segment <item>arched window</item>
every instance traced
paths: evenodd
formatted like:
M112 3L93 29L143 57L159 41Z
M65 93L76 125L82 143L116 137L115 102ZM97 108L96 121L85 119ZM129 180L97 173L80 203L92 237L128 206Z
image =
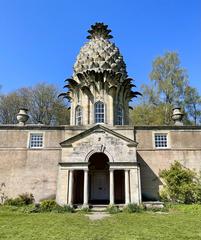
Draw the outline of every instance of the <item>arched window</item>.
M123 110L122 106L118 105L117 108L117 113L116 124L119 125L123 125Z
M99 101L97 103L96 101L94 108L95 106L94 111L95 109L95 123L104 123L105 116L104 103L100 101Z
M79 106L77 106L75 110L75 125L81 125L82 123L82 108Z

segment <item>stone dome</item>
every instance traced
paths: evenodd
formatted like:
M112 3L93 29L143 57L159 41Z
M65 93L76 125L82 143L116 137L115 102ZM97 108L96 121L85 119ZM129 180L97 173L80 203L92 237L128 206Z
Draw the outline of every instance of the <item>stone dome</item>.
M97 23L91 26L91 30L87 31L91 34L86 38L90 39L81 49L77 57L76 61L74 65L74 74L82 73L88 70L94 70L95 72L112 71L116 73L121 73L125 77L127 76L126 65L120 52L118 48L109 39L113 37L108 34L112 31L107 28L108 26L101 23Z

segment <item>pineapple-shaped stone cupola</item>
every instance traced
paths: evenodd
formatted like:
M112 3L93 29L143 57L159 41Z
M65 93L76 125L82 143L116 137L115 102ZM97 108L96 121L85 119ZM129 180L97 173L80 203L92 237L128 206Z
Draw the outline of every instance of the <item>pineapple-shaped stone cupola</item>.
M59 95L69 99L71 103L71 114L70 125L79 125L98 124L102 123L112 125L125 125L129 123L129 103L132 98L141 94L138 92L133 92L132 88L136 86L132 84L132 79L127 77L126 65L116 45L109 40L113 37L110 34L111 30L108 29L108 26L102 23L98 23L92 25L90 30L88 31L90 35L86 38L90 40L82 47L74 65L74 70L72 78L64 80L68 83L64 87L68 88L68 92Z

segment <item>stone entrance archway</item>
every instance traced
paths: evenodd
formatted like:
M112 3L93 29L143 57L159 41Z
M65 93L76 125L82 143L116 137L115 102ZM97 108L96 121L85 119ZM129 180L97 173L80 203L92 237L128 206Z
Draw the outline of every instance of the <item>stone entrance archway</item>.
M104 202L111 204L116 204L141 203L141 197L140 170L137 160L136 151L137 143L134 141L116 132L101 125L97 125L66 140L61 143L62 149L62 158L59 164L59 170L57 188L57 202L60 204L67 204L71 205L76 204L83 204L83 206L87 206L94 201Z
M108 204L109 202L109 160L106 154L105 154L101 152L97 152L97 153L92 154L89 159L89 203L96 204Z

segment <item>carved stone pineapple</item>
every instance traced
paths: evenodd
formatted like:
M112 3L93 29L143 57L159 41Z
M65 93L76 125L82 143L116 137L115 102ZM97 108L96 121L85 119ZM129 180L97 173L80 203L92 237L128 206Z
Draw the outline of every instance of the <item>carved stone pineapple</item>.
M86 43L81 49L79 55L78 53L77 59L74 65L74 75L88 71L93 70L96 72L103 72L104 70L111 71L118 73L121 73L123 78L127 77L126 67L123 58L115 44L108 40L113 37L108 34L112 31L107 28L108 26L101 23L97 23L91 26L91 30L87 31L91 34L87 38L91 40Z
M74 65L74 69L72 78L66 79L67 84L64 87L68 89L68 91L59 95L62 96L70 101L71 101L71 125L75 124L75 114L77 106L81 107L83 118L82 124L89 124L94 123L94 115L92 112L94 108L94 104L98 101L102 101L106 105L107 103L107 119L105 118L104 122L111 124L116 124L118 116L119 109L121 109L123 119L122 123L128 124L129 120L129 102L133 97L137 97L141 93L131 90L136 85L132 84L133 80L127 76L126 65L118 48L109 40L113 37L109 33L112 31L107 28L108 26L102 23L97 23L93 25L89 31L90 35L86 38L90 39L81 49L77 57L77 59Z

